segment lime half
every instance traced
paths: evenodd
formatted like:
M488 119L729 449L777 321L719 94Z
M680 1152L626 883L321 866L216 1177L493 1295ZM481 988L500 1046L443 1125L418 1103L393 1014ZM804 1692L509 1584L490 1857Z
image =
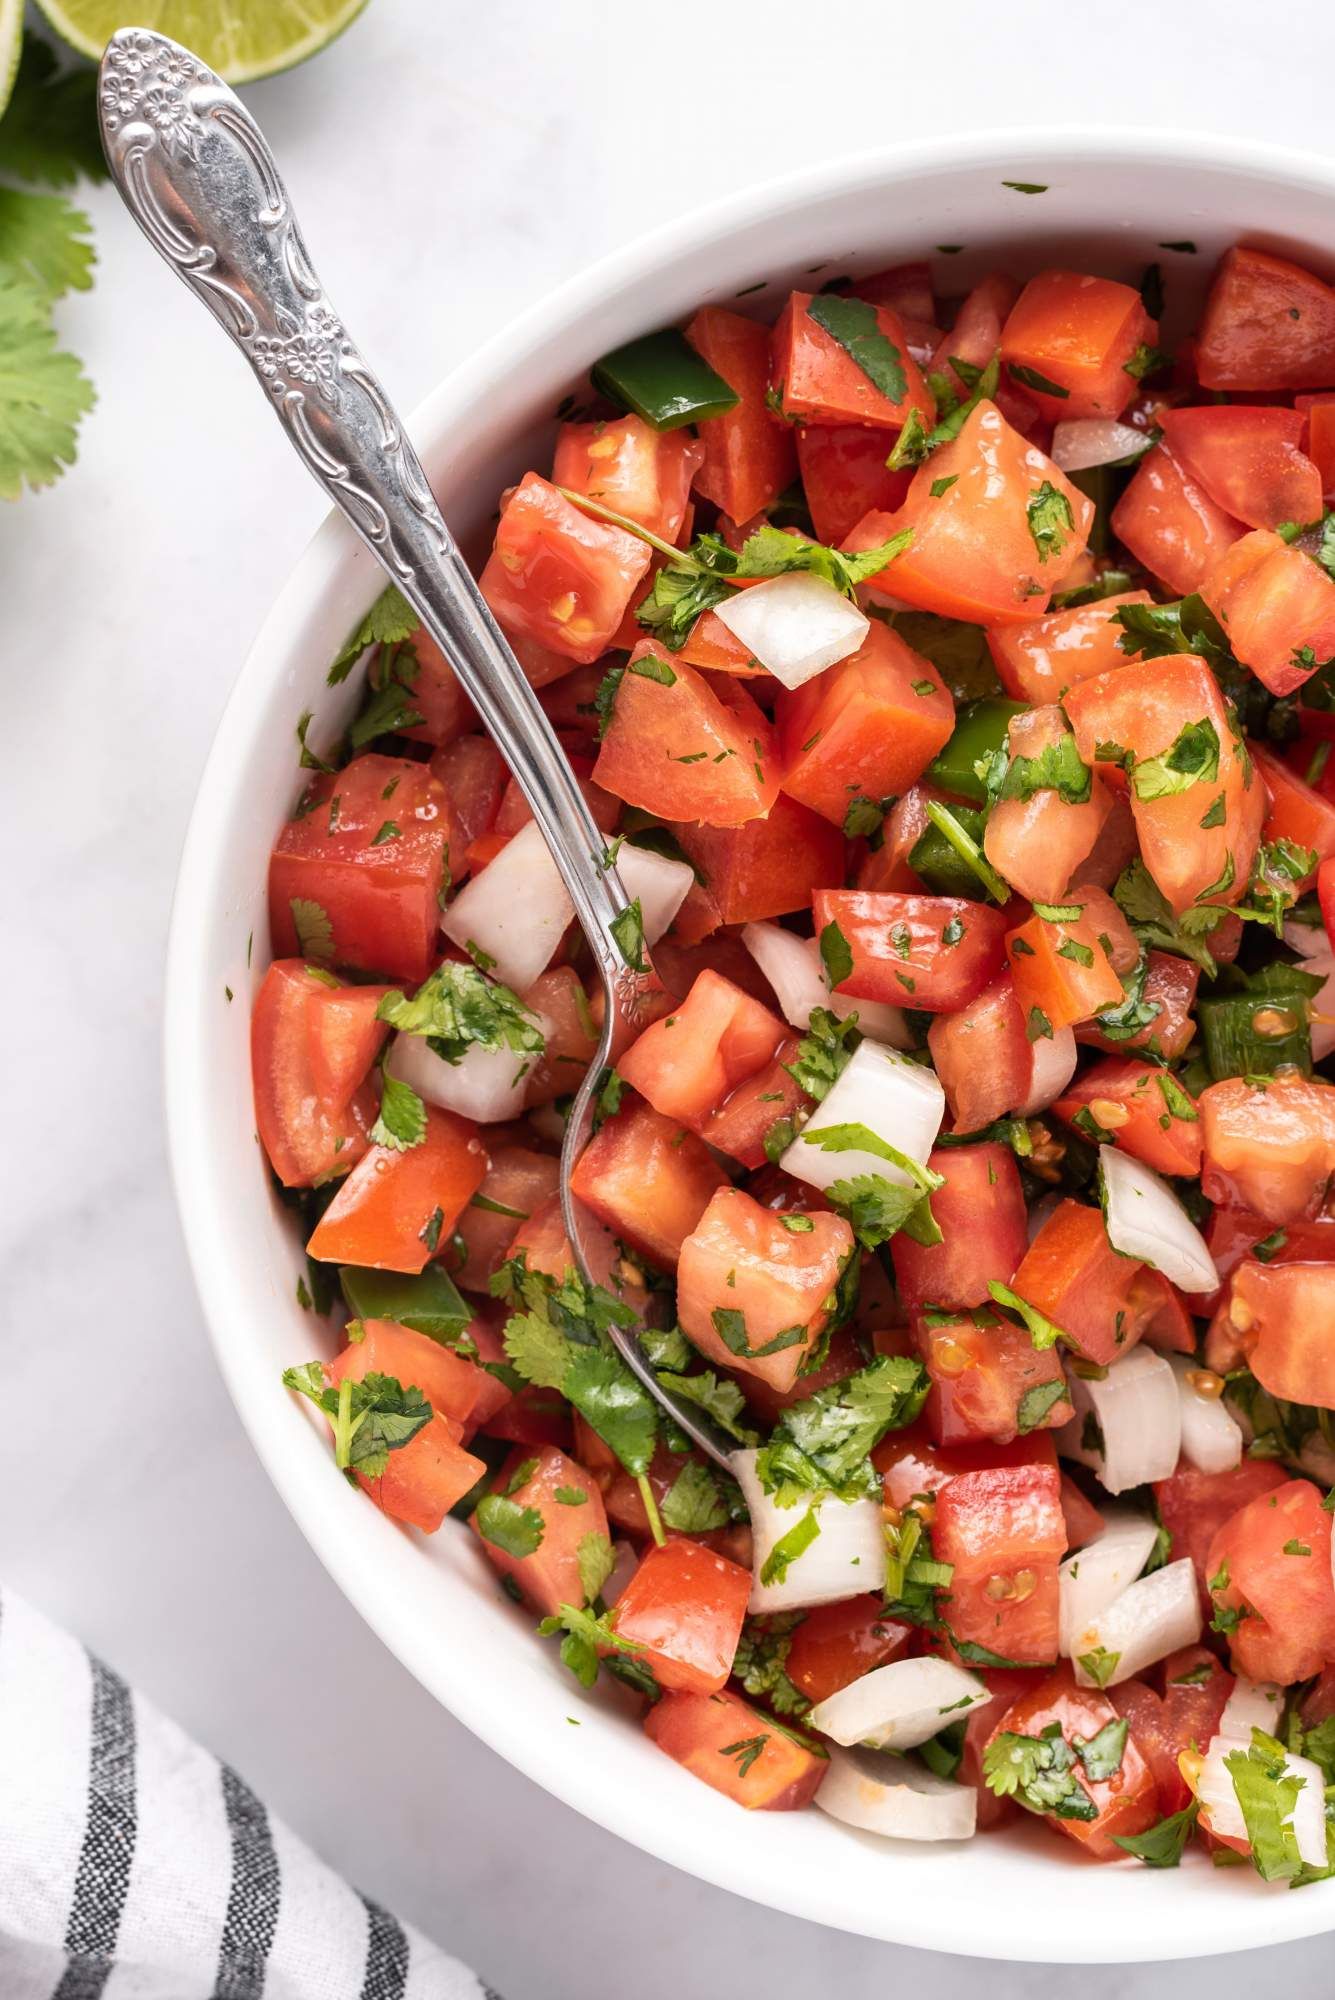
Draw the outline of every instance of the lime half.
M21 53L24 7L24 0L0 0L0 114L4 111L10 99Z
M159 32L184 45L230 83L242 83L291 67L323 49L361 12L367 0L140 0L128 10L135 25ZM126 0L39 0L40 9L60 35L80 52L99 60L112 33L126 21ZM0 23L22 16L22 0L0 0ZM0 44L0 66L5 60L4 46Z

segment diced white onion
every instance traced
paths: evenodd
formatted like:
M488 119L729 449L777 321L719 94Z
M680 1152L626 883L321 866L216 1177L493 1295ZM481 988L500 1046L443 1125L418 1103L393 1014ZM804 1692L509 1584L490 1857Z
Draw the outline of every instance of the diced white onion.
M972 1837L976 1829L976 1789L939 1776L905 1758L859 1748L832 1750L829 1768L814 1798L817 1805L837 1821L883 1837L924 1841L960 1840Z
M1328 948L1325 952L1309 954L1302 969L1324 980L1323 986L1309 1001L1311 1049L1314 1062L1322 1060L1335 1049L1335 957ZM1317 932L1317 936L1324 937L1324 932Z
M1248 1839L1246 1823L1226 1757L1246 1750L1246 1743L1218 1735L1211 1740L1197 1780L1197 1793L1203 1809L1203 1821L1214 1834L1244 1841ZM1290 1752L1285 1759L1285 1776L1303 1779L1289 1822L1300 1858L1311 1867L1324 1868L1327 1860L1323 1773L1313 1761Z
M732 1453L732 1469L742 1489L750 1514L753 1538L753 1584L749 1609L754 1613L786 1611L834 1602L882 1586L885 1552L881 1508L875 1500L863 1497L846 1503L831 1492L804 1497L791 1507L780 1507L773 1495L766 1493L756 1473L756 1450ZM784 1577L766 1584L760 1581L762 1570L774 1547L802 1521L809 1507L816 1511L819 1533L789 1565Z
M1120 1254L1142 1260L1185 1292L1200 1293L1216 1290L1220 1278L1203 1237L1166 1181L1141 1161L1109 1144L1099 1148L1099 1165L1104 1214L1109 1241Z
M1182 1455L1192 1466L1205 1473L1220 1473L1236 1468L1241 1462L1243 1439L1241 1428L1220 1395L1203 1394L1190 1379L1200 1372L1192 1357L1174 1353L1166 1356L1177 1382L1180 1403Z
M552 961L575 910L536 821L526 823L479 875L469 880L443 913L441 927L446 936L464 949L473 942L494 959L496 977L519 992L530 986Z
M1331 941L1324 925L1312 925L1297 921L1291 917L1284 921L1282 930L1283 942L1299 956L1304 959L1330 956L1332 952Z
M427 1103L484 1124L502 1122L519 1116L523 1109L526 1084L537 1058L520 1054L508 1048L489 1050L475 1044L467 1049L460 1062L451 1064L432 1050L422 1036L399 1034L394 1037L386 1062L388 1073L412 1087ZM532 1020L545 1036L550 1033L552 1024L545 1016L533 1015Z
M860 649L870 628L867 616L831 584L809 573L791 572L739 590L714 609L719 619L764 667L791 690Z
M1146 451L1153 440L1147 432L1109 418L1081 418L1059 421L1054 428L1049 456L1065 472L1085 470L1119 461Z
M808 1029L813 1008L824 1007L841 1019L856 1013L859 1030L871 1040L901 1050L912 1045L903 1012L889 1003L852 998L831 993L815 939L801 938L773 921L754 921L744 925L741 938L774 991L785 1021L804 1032Z
M625 842L618 851L616 859L617 874L629 897L640 902L645 943L652 947L670 926L694 882L694 873L689 864Z
M807 1724L843 1746L859 1743L882 1750L907 1750L927 1741L971 1709L991 1699L986 1684L956 1664L932 1655L897 1660L868 1672L815 1705L808 1714Z
M1108 1493L1117 1494L1145 1483L1168 1478L1175 1470L1180 1453L1181 1433L1180 1405L1175 1376L1162 1355L1142 1345L1112 1366L1103 1378L1090 1378L1068 1368L1068 1393L1076 1414L1054 1434L1058 1453L1093 1468ZM1092 1417L1103 1443L1084 1442L1085 1426Z
M1157 1540L1156 1523L1128 1508L1109 1508L1105 1513L1106 1527L1093 1542L1063 1560L1059 1568L1059 1652L1068 1659L1093 1649L1087 1630L1140 1574Z
M836 1181L864 1174L875 1174L897 1185L910 1185L910 1175L872 1151L828 1151L812 1141L816 1133L834 1126L859 1123L918 1164L925 1164L937 1137L945 1112L944 1090L933 1071L873 1042L864 1040L799 1135L780 1157L780 1167L796 1177L824 1190Z
M1080 1643L1074 1655L1076 1683L1086 1686L1098 1684L1080 1663L1081 1654L1100 1651L1118 1657L1106 1680L1109 1685L1131 1678L1177 1649L1195 1643L1200 1637L1202 1621L1194 1562L1185 1556L1133 1582L1080 1633Z
M1226 1703L1218 1727L1218 1736L1249 1744L1253 1728L1258 1728L1271 1735L1275 1735L1282 1717L1285 1701L1285 1690L1275 1684L1257 1683L1239 1675Z
M1042 1037L1031 1045L1031 1074L1028 1094L1018 1109L1018 1115L1026 1118L1034 1116L1048 1107L1064 1090L1074 1074L1078 1052L1073 1030L1068 1027L1053 1032L1050 1037Z

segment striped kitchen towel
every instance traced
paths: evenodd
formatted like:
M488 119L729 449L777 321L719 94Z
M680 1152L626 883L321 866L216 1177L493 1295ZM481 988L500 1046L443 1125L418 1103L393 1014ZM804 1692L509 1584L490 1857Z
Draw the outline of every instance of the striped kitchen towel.
M342 1881L267 1810L247 1785L66 1634L7 1589L0 1596L0 1997L10 2000L498 2000L477 1976Z

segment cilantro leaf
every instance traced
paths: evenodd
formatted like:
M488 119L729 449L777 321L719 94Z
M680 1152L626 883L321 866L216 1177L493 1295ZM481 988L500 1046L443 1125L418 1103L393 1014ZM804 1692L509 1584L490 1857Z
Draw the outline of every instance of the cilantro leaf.
M1131 770L1131 785L1136 797L1143 801L1179 794L1202 782L1213 783L1218 779L1220 746L1217 728L1208 717L1184 726L1168 750L1153 757L1136 760Z
M1045 479L1028 500L1026 511L1030 534L1042 563L1062 553L1068 536L1074 532L1074 520L1069 500L1061 490Z
M833 1182L825 1192L834 1209L850 1223L861 1246L868 1251L876 1249L902 1230L918 1243L931 1244L944 1240L931 1212L929 1196L916 1188L894 1183L879 1174L867 1173Z
M621 1360L612 1353L589 1349L576 1352L560 1390L636 1478L646 1475L657 1437L656 1404Z
M851 975L853 968L853 955L846 937L837 923L833 920L824 926L819 936L819 951L830 986L836 988Z
M1140 857L1125 867L1114 886L1113 895L1142 944L1188 958L1199 966L1211 978L1218 968L1206 942L1209 932L1229 914L1220 906L1193 909L1177 918Z
M1004 743L979 768L991 805L1013 799L1027 801L1039 790L1054 789L1067 804L1078 804L1089 800L1092 782L1090 769L1081 760L1073 733L1066 731L1055 741L1045 746L1037 757L1013 757Z
M474 965L446 960L409 999L398 990L386 994L377 1007L377 1017L401 1033L423 1036L434 1052L449 1064L458 1064L473 1046L496 1052L507 1048L530 1062L543 1054L546 1043L537 1019L510 988L489 978Z
M871 1465L870 1453L886 1432L912 1422L922 1408L930 1382L920 1362L902 1356L882 1356L851 1376L819 1390L781 1411L769 1444L758 1455L756 1472L767 1491L779 1492L782 1504L790 1504L801 1492L831 1489L846 1499L880 1494L880 1482Z
M390 585L377 598L365 616L349 634L327 670L327 684L333 686L345 680L362 653L371 645L395 645L410 640L421 621L396 586Z
M384 1071L382 1075L382 1094L378 1115L369 1135L372 1142L395 1151L408 1151L424 1142L427 1129L426 1107L422 1099L410 1085Z
M521 1559L536 1552L544 1538L545 1526L541 1512L530 1506L524 1506L502 1494L488 1493L479 1501L474 1516L483 1537L512 1558Z
M1059 1723L1050 1723L1037 1737L1008 1732L999 1733L985 1748L983 1760L984 1783L1000 1797L1011 1797L1032 1813L1089 1822L1098 1818L1098 1808L1073 1773L1074 1752L1063 1736Z
M1244 1820L1255 1866L1265 1881L1294 1880L1304 1871L1292 1825L1293 1810L1306 1780L1288 1771L1285 1748L1274 1738L1254 1726L1250 1747L1231 1750L1224 1758Z
M623 1466L639 1481L646 1475L657 1438L656 1406L648 1392L613 1351L607 1337L608 1326L633 1324L634 1314L602 1288L587 1284L572 1271L559 1283L543 1272L530 1271L522 1254L504 1264L491 1280L492 1295L516 1301L522 1308L507 1319L503 1337L508 1358L522 1377L536 1385L558 1389L616 1454Z
M684 1534L695 1535L727 1526L731 1517L711 1469L697 1459L688 1459L660 1503L660 1511L664 1525Z
M52 301L71 289L86 290L92 285L93 248L87 239L92 228L88 216L60 196L0 187L0 272L28 286L43 300Z
M577 1567L586 1602L592 1603L599 1597L613 1569L615 1560L610 1540L606 1533L592 1531L580 1538L576 1553Z
M1067 1392L1064 1380L1060 1376L1050 1381L1036 1383L1024 1391L1018 1400L1016 1415L1017 1434L1027 1435L1043 1425L1045 1419L1054 1407L1066 1397Z
M1128 1718L1118 1718L1107 1723L1090 1739L1073 1736L1072 1745L1089 1779L1096 1782L1110 1779L1120 1771L1129 1731Z
M329 1418L334 1430L335 1459L340 1468L358 1472L371 1479L384 1473L390 1451L407 1445L431 1420L433 1410L418 1387L404 1387L396 1378L370 1371L359 1382L346 1375L337 1386L327 1383L322 1365L314 1362L283 1371L283 1385L308 1397Z
M0 269L0 499L17 499L25 482L34 491L50 485L75 458L77 423L93 406L94 393L76 358L58 350L47 302L29 286Z
M823 294L810 300L806 315L839 344L877 390L892 403L902 403L908 392L908 383L900 350L881 329L875 306L857 298Z
M737 1384L729 1380L722 1380L711 1370L688 1374L658 1368L656 1372L660 1384L672 1394L695 1404L722 1430L743 1445L754 1445L757 1441L757 1433L741 1421L746 1409L745 1398Z
M0 129L0 175L58 188L69 186L80 178L101 182L108 170L98 136L96 71L89 67L62 69L50 45L30 33L24 37L19 65Z
M994 1301L1018 1315L1028 1330L1034 1347L1040 1351L1050 1349L1059 1341L1069 1338L1062 1329L1005 1284L993 1280L989 1282L989 1291Z
M1089 1675L1096 1687L1102 1689L1107 1687L1120 1661L1121 1653L1098 1647L1078 1656L1078 1663Z
M644 929L641 903L638 898L633 900L612 919L608 928L627 967L636 972L644 972L648 969L644 954Z
M322 906L307 898L292 898L289 906L301 956L318 964L328 963L334 956L334 941L332 923Z
M764 1357L783 1351L807 1339L808 1328L804 1322L782 1329L769 1340L758 1346L752 1346L743 1312L732 1308L715 1308L711 1314L711 1321L716 1332L733 1354L746 1357Z
M1132 1836L1112 1836L1115 1844L1153 1868L1177 1867L1180 1863L1188 1840L1199 1816L1200 1802L1194 1798L1187 1807L1162 1819L1144 1833Z
M560 1630L564 1635L560 1649L561 1661L585 1688L591 1688L596 1682L600 1661L600 1648L606 1647L630 1654L643 1650L636 1643L620 1638L615 1629L615 1611L597 1615L583 1608L562 1603L555 1614L543 1619L538 1626L540 1636L551 1636Z
M786 1662L800 1615L789 1614L766 1618L746 1618L734 1658L732 1672L748 1695L764 1699L776 1714L801 1719L811 1706L809 1699L796 1687L787 1674Z
M856 1012L842 1019L825 1007L813 1007L807 1032L800 1040L792 1062L783 1066L808 1095L818 1101L823 1100L846 1066L862 1037L857 1027Z
M761 1566L759 1580L763 1586L785 1581L790 1567L820 1535L820 1526L816 1508L808 1508L805 1514L773 1545Z

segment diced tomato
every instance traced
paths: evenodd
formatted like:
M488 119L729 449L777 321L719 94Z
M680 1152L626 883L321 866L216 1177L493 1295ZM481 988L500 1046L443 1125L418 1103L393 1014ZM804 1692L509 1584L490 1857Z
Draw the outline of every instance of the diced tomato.
M479 580L480 589L503 628L579 663L593 663L608 649L650 561L650 547L637 537L580 509L537 473L528 472L502 512L491 554Z
M801 478L817 540L836 547L868 511L891 511L901 505L912 479L911 469L889 471L886 466L888 443L884 429L851 424L807 424L796 429L796 445Z
M963 1312L955 1319L931 1312L914 1321L918 1349L932 1384L926 1406L927 1422L936 1440L945 1445L986 1440L1005 1441L1068 1421L1072 1411L1057 1350L1037 1350L1026 1329L992 1317ZM980 1225L986 1210L977 1213Z
M886 1617L880 1595L866 1594L818 1607L806 1614L793 1633L784 1667L790 1680L813 1705L870 1671L903 1656L913 1635L913 1628Z
M559 1162L554 1155L542 1154L518 1144L491 1144L486 1174L477 1191L479 1202L496 1206L467 1205L448 1239L448 1253L443 1242L441 1260L463 1288L486 1293L491 1276L508 1255L518 1227L559 1187Z
M1086 1020L1105 1009L1119 1005L1124 996L1121 981L1113 961L1112 938L1098 893L1073 889L1071 902L1040 905L1043 909L1077 914L1054 918L1035 914L1007 937L1006 946L1016 998L1024 1016L1026 1033L1031 1041Z
M929 1054L944 1089L956 1133L977 1132L1026 1102L1032 1071L1032 1046L1026 1036L1024 1015L1008 972L992 982L960 1012L935 1018L928 1033Z
M1066 1530L1068 1552L1080 1549L1099 1537L1106 1525L1103 1517L1097 1508L1066 1473L1061 1474L1061 1501Z
M488 1559L503 1576L513 1577L528 1603L543 1616L554 1615L563 1603L579 1608L585 1604L579 1557L580 1543L589 1535L607 1537L607 1520L600 1493L580 1465L553 1446L537 1446L530 1454L518 1449L505 1462L490 1489L507 1497L518 1509L532 1509L541 1519L541 1537L532 1553L517 1557L487 1537L476 1511L469 1523ZM518 1473L526 1475L515 1484Z
M529 1269L547 1274L559 1282L575 1269L575 1257L565 1230L559 1195L553 1195L538 1204L519 1226L512 1241L510 1255L516 1257L523 1253ZM595 1219L586 1238L591 1250L592 1277L600 1284L615 1286L613 1272L618 1260L618 1252L612 1235Z
M1107 279L1056 269L1044 271L1027 283L1005 322L1000 349L1008 368L1049 421L1099 416L1116 418L1136 393L1138 378L1129 368L1139 348L1152 346L1158 331L1133 287Z
M673 1269L684 1241L695 1228L715 1191L727 1182L701 1140L642 1101L635 1100L602 1126L582 1155L571 1177L572 1190L613 1231L657 1268Z
M1137 561L1177 596L1197 590L1226 549L1245 531L1241 523L1218 507L1163 444L1154 446L1141 461L1113 509L1110 524L1114 535Z
M1263 842L1289 841L1294 846L1314 851L1318 864L1335 856L1335 803L1302 779L1272 752L1257 744L1249 747L1269 793L1269 809L1260 834ZM1314 885L1318 875L1315 867L1294 884L1296 894L1303 894Z
M1162 1174L1195 1178L1200 1172L1201 1139L1198 1115L1191 1094L1157 1063L1111 1058L1086 1070L1052 1106L1055 1114L1074 1126L1096 1145L1108 1140Z
M548 1103L576 1089L597 1048L597 1033L593 1007L578 975L571 966L550 967L520 996L526 1006L547 1021L545 1054L535 1065L526 1082L525 1103L528 1108Z
M1058 902L1092 853L1114 802L1111 793L1098 777L1090 779L1088 798L1072 804L1055 787L1039 787L1027 798L1000 799L988 815L983 843L986 859L1016 891L1032 901ZM1007 736L1012 759L1037 759L1072 736L1059 707L1054 704L1030 709L1012 718Z
M702 971L710 968L766 1006L776 1006L777 1002L772 988L738 934L733 931L718 930L689 946L677 941L671 932L654 947L654 963L666 991L677 1001L683 1000Z
M444 788L423 763L371 753L357 758L336 774L320 774L306 793L299 816L283 826L269 862L268 895L273 948L277 957L297 957L304 938L308 957L420 983L439 959L439 902L451 818Z
M1019 294L1019 284L1006 273L993 272L986 275L962 302L952 329L942 337L932 357L930 372L943 372L949 368L956 393L968 394L968 386L950 364L957 358L972 368L982 370L999 350L1003 325Z
M697 490L735 521L746 521L769 507L796 477L797 462L792 430L773 421L767 406L770 348L770 329L721 306L701 307L685 330L688 341L739 397L739 405L722 415L699 424L698 433L706 455L695 481Z
M552 475L552 485L581 493L613 511L633 520L669 542L677 542L686 517L692 481L705 456L704 447L684 429L657 431L635 414L610 422L563 424L559 429Z
M815 888L843 878L845 850L840 832L817 813L781 792L766 816L750 820L741 826L721 828L689 821L674 822L672 830L686 856L703 876L722 922L729 925L763 920L807 908Z
M772 336L770 384L784 417L821 425L854 425L899 430L914 410L929 427L935 419L935 405L909 349L905 330L896 312L887 305L874 306L875 326L868 331L889 362L891 350L898 363L898 394L880 386L862 365L811 313L811 307L842 306L846 303L795 291L783 310Z
M645 1732L660 1749L711 1787L750 1810L797 1810L810 1802L829 1767L826 1758L779 1729L770 1717L728 1690L714 1695L671 1691L649 1709L644 1720Z
M594 783L589 775L590 766L585 759L572 757L571 762L586 804L595 823L602 831L609 834L615 830L621 812L621 801ZM491 831L508 839L533 819L534 814L516 779L510 778L503 795Z
M346 1345L328 1368L335 1384L347 1378L357 1383L370 1373L384 1374L420 1391L435 1411L465 1431L479 1427L510 1399L510 1392L500 1380L430 1337L411 1328L386 1320L361 1321L361 1338Z
M1025 1203L1014 1154L1009 1147L994 1143L938 1148L929 1156L928 1168L944 1177L944 1184L931 1195L931 1208L943 1240L937 1245L920 1245L900 1231L890 1246L900 1298L910 1315L930 1305L952 1311L991 1304L990 1280L1008 1284L1025 1253L1027 1238Z
M434 1415L429 1423L404 1445L389 1452L384 1472L372 1478L358 1472L358 1483L384 1514L428 1533L437 1531L451 1510L486 1473L486 1462L472 1455L458 1442L458 1427L442 1415Z
M683 1535L648 1550L617 1602L614 1625L618 1638L638 1648L634 1656L648 1666L662 1688L708 1695L723 1688L730 1674L751 1592L751 1572Z
M777 1121L792 1119L799 1111L809 1108L812 1101L786 1066L795 1060L798 1044L796 1037L788 1037L780 1044L771 1060L732 1091L698 1128L706 1144L727 1154L749 1169L757 1169L766 1162L765 1137Z
M792 1232L782 1218L739 1189L720 1187L682 1247L678 1268L678 1313L682 1330L707 1360L763 1379L783 1391L793 1387L804 1359L829 1324L838 1279L855 1246L850 1224L829 1212L813 1213L810 1230Z
M1032 1242L1011 1283L1015 1292L1061 1328L1086 1360L1105 1367L1127 1351L1140 1339L1141 1331L1134 1282L1142 1266L1112 1249L1100 1212L1068 1197L1050 1214Z
M977 1794L976 1823L980 1832L1016 1817L1020 1810L1013 1799L993 1792L985 1783L983 1761L986 1745L1003 1717L1024 1692L1040 1685L1045 1677L1044 1668L974 1670L990 1691L990 1699L969 1711L965 1723L961 1760L958 1772L959 1782L972 1786Z
M1335 395L1322 393L1301 393L1294 398L1295 408L1302 412L1304 420L1301 448L1317 467L1322 483L1323 501L1335 495Z
M1216 272L1197 333L1196 366L1199 382L1207 389L1263 391L1325 388L1335 384L1335 292L1309 271L1288 260L1252 247L1235 246L1225 253Z
M1179 1757L1186 1751L1204 1752L1217 1729L1235 1679L1205 1646L1190 1646L1173 1653L1163 1663L1163 1694L1159 1694L1142 1680L1132 1679L1113 1686L1108 1692L1115 1709L1130 1722L1131 1737L1151 1767L1158 1790L1161 1815L1182 1811L1193 1796L1180 1770Z
M983 400L969 416L956 439L938 448L916 471L905 502L893 513L870 512L842 545L855 552L872 548L904 529L913 528L913 541L868 587L872 595L886 595L937 614L987 625L1029 621L1047 608L1049 593L1060 588L1085 547L1093 520L1093 505L1046 456L1009 425L994 403Z
M477 727L477 717L470 700L464 692L453 667L425 628L418 628L410 640L417 665L417 674L412 683L410 701L412 709L423 717L421 723L400 728L396 733L438 747L447 746L464 733Z
M1318 1263L1335 1261L1335 1217L1321 1215L1310 1221L1290 1223L1278 1231L1246 1209L1222 1203L1214 1207L1204 1231L1207 1246L1223 1283L1220 1292L1201 1299L1201 1310L1212 1309L1225 1297L1228 1278L1257 1245L1272 1236L1276 1239L1266 1245L1264 1261Z
M284 959L270 964L255 1000L251 1020L251 1058L256 1124L266 1155L284 1186L307 1186L353 1167L366 1151L368 1129L374 1118L374 1094L361 1088L388 1029L374 1017L385 987L348 987L300 959Z
M1203 1607L1209 1613L1208 1560L1211 1545L1222 1526L1251 1501L1274 1492L1288 1481L1289 1474L1272 1461L1244 1457L1239 1467L1220 1473L1204 1473L1182 1461L1169 1479L1155 1483L1153 1492L1160 1519L1171 1538L1170 1558L1176 1560L1189 1556L1195 1568Z
M1147 1048L1171 1062L1183 1053L1195 1036L1195 1025L1191 1014L1201 974L1198 966L1171 953L1149 952L1143 1002L1156 1010L1153 1020L1125 1041L1114 1041L1102 1033L1095 1024L1084 1023L1076 1028L1077 1041L1115 1053ZM1217 931L1212 934L1212 943L1219 936Z
M780 691L775 708L786 792L841 828L855 798L879 800L905 791L948 740L954 725L954 704L935 667L882 622L874 620L859 651L793 691Z
M1052 612L1026 622L989 627L986 640L1000 680L1009 695L1038 704L1058 701L1070 686L1093 675L1110 671L1126 663L1127 656L1118 645L1123 629L1113 614L1123 606L1150 603L1149 593L1137 590L1119 593L1090 603Z
M1314 1216L1322 1205L1335 1158L1335 1103L1330 1086L1286 1069L1262 1083L1234 1077L1209 1086L1199 1098L1203 1152L1202 1189L1208 1199L1247 1207L1272 1228Z
M1288 696L1335 656L1335 583L1310 557L1275 534L1259 531L1244 535L1217 560L1200 586L1205 601L1226 629L1235 654L1276 696Z
M1306 1479L1294 1479L1247 1503L1227 1520L1214 1536L1205 1562L1216 1616L1227 1609L1243 1612L1228 1636L1234 1669L1254 1680L1288 1684L1310 1677L1335 1659L1335 1583L1332 1579L1331 1548L1332 1516L1324 1510L1319 1489Z
M936 787L920 782L910 787L892 806L884 819L880 847L869 850L857 869L853 886L870 891L918 892L925 886L909 864L908 857L930 822L925 808L931 800L944 801L945 796Z
M1203 661L1189 654L1133 664L1079 684L1068 693L1064 705L1084 761L1115 762L1112 745L1132 755L1137 768L1171 751L1184 730L1208 726L1218 747L1216 766L1183 789L1160 791L1133 770L1131 804L1145 864L1176 915L1200 899L1235 903L1245 891L1266 808L1264 787L1259 784L1214 676ZM1145 784L1145 797L1137 789L1137 774Z
M858 1372L865 1364L864 1352L850 1322L834 1330L830 1336L824 1359L807 1373L800 1375L790 1387L781 1390L768 1379L730 1367L726 1372L743 1392L751 1409L763 1425L772 1427L786 1408ZM761 1205L775 1213L792 1212L797 1201L815 1190L803 1190L800 1183L791 1183L781 1204L765 1200ZM757 1199L752 1187L746 1190Z
M936 316L931 267L926 261L918 260L890 267L849 281L857 296L875 304L887 304L909 319L931 322Z
M594 771L594 780L618 797L668 820L698 819L715 826L733 826L768 812L777 797L780 769L770 722L738 682L710 681L678 659L670 665L651 641L637 645L620 686ZM652 663L650 671L637 671L641 663Z
M1058 1562L1065 1549L1065 1526L1061 1509L1059 1477L1055 1465L1020 1464L963 1472L950 1479L937 1494L932 1533L933 1556L955 1567L942 1610L954 1643L979 1647L1005 1661L1026 1664L1055 1660L1058 1641Z
M404 1152L374 1144L357 1165L319 1221L307 1247L309 1255L323 1261L411 1273L420 1273L438 1245L446 1241L466 1203L480 1186L486 1171L487 1157L473 1122L427 1105L425 1138Z
M1160 421L1170 450L1219 508L1254 529L1274 530L1284 523L1307 523L1321 514L1321 481L1317 469L1298 447L1303 427L1302 414L1290 408L1237 404L1207 404L1164 411Z
M812 900L816 934L835 924L852 952L853 969L835 990L852 997L883 1001L932 1013L955 1013L977 997L1002 968L1006 922L1003 911L963 898L820 889Z
M950 1480L966 1472L991 1471L999 1467L1044 1466L1056 1471L1057 1461L1053 1439L1041 1430L1000 1444L995 1441L938 1445L932 1439L922 1418L909 1427L888 1433L875 1448L871 1459L876 1470L882 1474L885 1506L902 1510L922 1496L938 1494Z
M464 857L469 847L494 825L507 782L506 768L499 749L489 737L477 734L461 736L432 757L429 769L444 788L453 825L445 860L452 877L457 881L466 870Z
M1267 1264L1250 1259L1240 1264L1233 1276L1228 1314L1239 1335L1245 1362L1262 1387L1274 1398L1335 1410L1335 1264L1290 1262Z
M1116 1839L1146 1831L1160 1816L1157 1789L1151 1767L1132 1736L1128 1735L1119 1768L1109 1779L1091 1779L1076 1756L1071 1772L1098 1810L1093 1820L1046 1815L1048 1824L1077 1843L1092 1859L1122 1860L1124 1851L1115 1845ZM1001 1719L996 1732L1038 1737L1055 1721L1072 1751L1077 1738L1088 1743L1118 1717L1109 1695L1076 1686L1072 1667L1064 1661L1048 1679L1020 1696Z
M1335 1665L1324 1669L1302 1702L1300 1713L1304 1728L1314 1728L1335 1713Z
M786 1035L785 1024L755 999L708 968L698 976L685 1000L668 1016L651 1024L617 1060L621 1076L662 1114L698 1129L730 1093L769 1062Z

